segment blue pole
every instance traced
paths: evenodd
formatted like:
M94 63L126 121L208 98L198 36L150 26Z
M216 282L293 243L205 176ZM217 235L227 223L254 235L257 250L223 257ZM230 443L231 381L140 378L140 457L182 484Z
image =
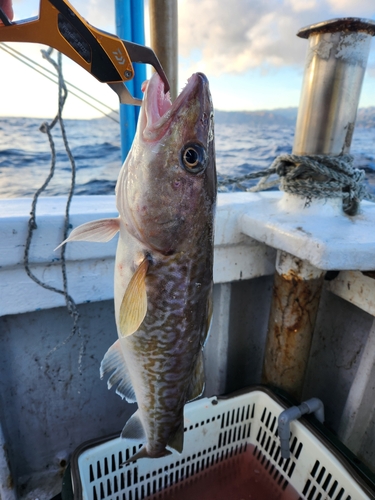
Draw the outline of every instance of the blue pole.
M144 11L143 0L115 0L116 26L116 33L120 38L140 44L144 44ZM124 161L130 149L134 138L139 111L138 107L120 104L120 128L122 161ZM146 73L144 65L138 64L134 64L135 75L134 79L126 83L129 90L135 97L142 98L141 83L146 79Z
M133 41L141 45L145 45L144 18L144 0L131 0L132 31ZM142 99L143 95L141 89L141 85L146 79L146 66L143 64L139 64L135 63L134 65L135 75L133 80L134 90L134 96L138 98ZM140 109L139 107L135 107L135 115L137 121Z

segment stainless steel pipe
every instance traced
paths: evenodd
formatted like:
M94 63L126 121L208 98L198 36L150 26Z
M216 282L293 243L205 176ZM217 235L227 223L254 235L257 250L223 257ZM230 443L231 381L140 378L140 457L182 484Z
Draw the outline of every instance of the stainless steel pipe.
M301 29L297 35L303 38L308 38L309 42L294 140L293 153L299 155L319 154L336 155L349 152L352 138L363 79L366 68L372 37L375 33L375 22L353 18L343 18L324 22Z
M170 85L170 93L172 101L177 97L178 91L178 13L177 0L150 0L149 5L150 17L151 45L162 65L169 81Z

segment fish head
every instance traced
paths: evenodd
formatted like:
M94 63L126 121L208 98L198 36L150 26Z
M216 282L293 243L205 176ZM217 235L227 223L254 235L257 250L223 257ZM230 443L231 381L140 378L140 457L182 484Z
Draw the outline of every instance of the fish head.
M136 134L132 147L120 173L116 188L117 207L121 218L130 233L149 248L167 255L183 250L185 244L204 237L211 230L212 237L213 214L217 192L216 177L214 139L213 109L208 80L201 72L191 76L182 92L172 105L168 94L163 94L164 86L159 76L156 72L143 86L144 97L140 112Z

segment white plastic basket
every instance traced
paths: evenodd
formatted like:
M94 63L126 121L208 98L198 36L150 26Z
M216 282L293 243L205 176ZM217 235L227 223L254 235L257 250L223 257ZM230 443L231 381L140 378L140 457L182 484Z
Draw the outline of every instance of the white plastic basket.
M71 464L74 499L97 500L141 500L152 495L156 498L163 498L162 491L171 486L177 490L187 481L196 480L212 468L240 458L247 448L253 444L253 454L263 466L261 479L273 484L274 492L271 500L279 499L289 483L303 500L351 500L374 499L375 495L369 485L361 479L338 452L330 447L329 443L301 421L291 422L291 458L287 460L281 459L277 429L277 418L285 408L285 404L268 391L259 388L224 399L203 398L185 406L185 437L183 453L157 459L142 459L125 466L120 465L141 447L141 443L118 438L97 444L87 444L80 447L73 456Z

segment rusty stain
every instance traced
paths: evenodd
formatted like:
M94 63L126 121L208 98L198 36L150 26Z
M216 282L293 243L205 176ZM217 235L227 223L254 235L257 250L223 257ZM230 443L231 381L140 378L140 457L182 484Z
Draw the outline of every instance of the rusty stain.
M285 273L281 274L281 275L284 280L291 281L301 281L301 276L300 278L299 270L295 271L296 270L292 269L287 273Z
M263 382L282 388L299 399L302 388L311 344L313 329L319 304L323 280L323 277L306 281L299 278L295 270L282 275L275 273L275 277L272 306L270 316L264 364L263 377Z
M307 278L309 279L304 278L301 276L302 272L302 269L300 263L298 263L297 268L297 270L293 269L291 269L286 273L282 273L281 276L284 280L296 282L297 281L311 281L312 278L313 280L313 276L312 272Z

